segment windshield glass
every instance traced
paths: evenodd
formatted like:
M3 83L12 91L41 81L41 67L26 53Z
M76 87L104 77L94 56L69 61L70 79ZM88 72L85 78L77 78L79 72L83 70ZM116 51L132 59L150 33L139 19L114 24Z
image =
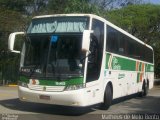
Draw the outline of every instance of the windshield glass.
M61 17L53 17L39 18L33 19L27 31L27 33L51 33L55 32L53 33L71 32L73 33L78 32L82 32L86 29L88 28L88 23L89 19L88 17L72 16L68 17L70 16L63 17L65 16Z
M81 49L82 41L82 35L83 31L88 29L89 27L89 17L81 16L62 16L58 17L50 17L36 18L32 19L32 21L27 31L26 39L24 44L23 47L21 55L21 74L22 74L29 77L36 78L49 78L57 80L58 79L64 79L66 80L72 77L82 77L83 75L83 70L84 64L85 53L82 53Z
M49 78L59 80L68 79L74 77L82 77L83 75L83 65L84 61L80 61L84 58L85 54L81 51L82 37L82 33L70 34L72 33L69 34L63 34L43 35L29 35L24 44L22 53L24 54L24 61L22 62L21 60L21 65L23 62L23 64L21 68L21 73L29 77L36 78L48 77Z

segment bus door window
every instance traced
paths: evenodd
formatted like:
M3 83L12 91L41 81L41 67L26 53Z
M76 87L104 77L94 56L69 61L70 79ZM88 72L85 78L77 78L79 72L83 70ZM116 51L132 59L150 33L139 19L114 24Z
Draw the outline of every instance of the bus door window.
M88 58L88 62L87 77L86 82L88 82L93 81L98 79L100 75L101 66L103 51L104 34L104 23L94 19L93 18L92 29L94 32L91 36L90 50L90 54Z

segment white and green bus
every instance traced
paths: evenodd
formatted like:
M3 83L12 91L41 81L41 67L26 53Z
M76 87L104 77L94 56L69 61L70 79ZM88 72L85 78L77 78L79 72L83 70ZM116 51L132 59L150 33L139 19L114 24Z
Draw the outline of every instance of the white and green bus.
M41 103L70 106L88 106L99 103L102 103L102 107L107 109L111 104L112 100L118 98L137 93L141 93L142 96L147 95L149 89L153 88L154 74L154 56L152 47L146 44L130 34L106 20L98 16L90 14L59 14L55 15L47 15L34 17L26 32L17 32L10 34L9 41L9 48L11 52L20 53L21 57L20 62L20 76L18 90L20 100L38 103ZM21 52L14 49L15 37L20 34L24 35L23 45Z

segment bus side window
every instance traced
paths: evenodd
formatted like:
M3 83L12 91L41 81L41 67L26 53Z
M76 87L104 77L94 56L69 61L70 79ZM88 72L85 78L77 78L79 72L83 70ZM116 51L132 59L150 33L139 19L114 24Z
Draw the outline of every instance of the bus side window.
M115 53L118 53L118 42L117 31L109 26L107 28L107 40L106 45L107 43L106 47L107 51Z
M124 55L125 51L125 42L123 34L122 35L119 31L118 35L118 39L119 43L118 48L118 53L122 55Z

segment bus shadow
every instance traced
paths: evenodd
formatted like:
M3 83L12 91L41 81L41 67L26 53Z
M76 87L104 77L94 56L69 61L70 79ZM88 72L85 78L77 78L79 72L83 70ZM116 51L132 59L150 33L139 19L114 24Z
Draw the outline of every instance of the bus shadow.
M4 100L0 101L0 105L8 109L15 110L15 112L18 111L20 111L25 114L28 112L31 113L45 114L56 115L75 116L82 116L98 110L104 110L99 107L100 106L99 104L88 107L72 107L56 105L44 104L37 103L21 102L17 97L16 99L12 99ZM143 98L137 96L139 95L135 94L132 94L134 95L131 95L124 97L113 100L112 105L111 107L116 105L122 102L125 102L125 105L132 107L130 108L135 108L135 107L139 109L142 108L142 110L140 111L144 111L144 109L143 108L148 109L150 108L146 108L147 104L151 101L153 102L155 99L157 100L157 98L156 98L152 96L148 96ZM144 102L142 103L146 105L141 106L143 105L141 104L136 104L131 102L130 99L134 99L133 98L138 100L139 101ZM105 112L106 113L108 113L106 109ZM157 109L160 110L159 106ZM149 109L148 111L150 111ZM159 100L159 97L158 99ZM145 103L146 101L146 104Z
M4 100L0 101L0 105L8 109L14 110L16 111L20 111L25 113L28 112L39 113L48 114L63 115L74 116L83 115L93 112L97 110L103 110L100 108L100 104L92 105L94 106L84 107L72 107L56 105L44 104L36 103L24 102L20 101L17 97L16 99L12 99ZM130 96L129 96L113 100L112 105L114 105L123 101L125 101L133 98L137 95L132 95Z
M112 101L112 106L117 105L117 106L121 106L125 108L129 108L128 109L129 112L130 110L134 113L141 114L139 113L143 114L148 113L153 113L151 114L158 113L159 115L160 107L160 96L156 96L152 95L151 94L143 97L139 96L139 94L137 93L135 94L134 94L127 96L116 99ZM119 110L119 113L124 113L124 111ZM122 104L119 104L120 103Z
M95 111L95 109L91 109L94 107L89 106L91 107L72 107L56 105L45 104L35 103L25 102L21 102L17 97L16 99L12 99L4 100L0 101L0 105L8 109L11 109L12 110L24 112L25 115L27 111L28 112L38 113L49 114L62 115L71 116L78 116L82 115Z
M120 103L134 98L142 98L138 96L140 95L137 93L135 94L134 94L122 97L115 99L112 101L112 105Z

